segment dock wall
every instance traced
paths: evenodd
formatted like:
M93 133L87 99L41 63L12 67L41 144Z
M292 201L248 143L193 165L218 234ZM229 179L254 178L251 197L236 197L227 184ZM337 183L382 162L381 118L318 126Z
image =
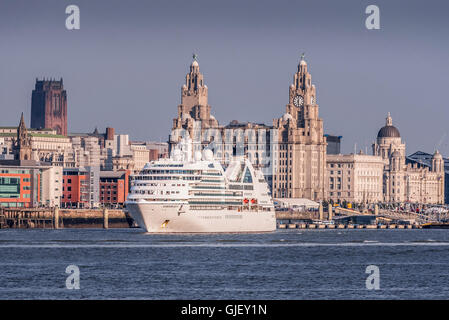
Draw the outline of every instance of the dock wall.
M2 208L0 211L0 228L52 228L56 229L63 228L130 228L133 224L133 220L126 211L117 209L77 209L41 208L30 209L8 208Z

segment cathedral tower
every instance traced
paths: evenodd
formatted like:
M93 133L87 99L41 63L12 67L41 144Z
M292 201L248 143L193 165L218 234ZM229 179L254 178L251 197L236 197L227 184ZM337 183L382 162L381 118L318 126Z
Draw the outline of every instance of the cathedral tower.
M36 79L35 88L32 93L31 120L31 127L36 129L49 128L56 130L58 134L66 136L67 134L67 96L63 86L63 80L61 77L60 81L54 80L45 80L40 81Z

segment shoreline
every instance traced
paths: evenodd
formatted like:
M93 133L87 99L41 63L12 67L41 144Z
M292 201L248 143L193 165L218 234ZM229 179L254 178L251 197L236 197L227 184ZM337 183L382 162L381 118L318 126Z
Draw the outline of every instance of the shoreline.
M16 228L27 229L39 228L44 229L85 228L101 228L105 229L114 228L128 228L137 227L134 221L125 209L76 209L42 208L25 209L13 208L0 208L0 229ZM317 212L312 212L296 213L294 214L276 211L277 229L368 229L372 230L381 229L405 229L438 228L445 229L449 228L448 224L439 224L435 223L425 224L413 224L402 221L392 221L388 223L375 224L371 223L355 223L323 220L317 221Z

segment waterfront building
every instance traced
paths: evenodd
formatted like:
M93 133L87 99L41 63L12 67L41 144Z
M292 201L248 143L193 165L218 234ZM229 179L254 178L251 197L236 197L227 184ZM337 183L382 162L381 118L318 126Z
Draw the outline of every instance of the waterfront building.
M325 196L326 154L326 138L323 131L323 121L319 116L319 107L317 103L317 94L315 86L311 81L311 75L308 71L308 66L302 55L289 90L289 101L286 107L286 113L280 118L273 121L274 127L277 131L277 145L274 149L274 163L273 196L280 198L306 198L312 200L322 200Z
M67 93L64 89L62 77L60 80L40 80L36 79L35 88L32 92L31 117L31 127L37 129L50 128L55 130L58 135L67 136Z
M129 187L129 171L101 171L99 179L100 179L100 203L104 206L114 207L117 206L123 206L126 199L128 195Z
M186 76L186 80L181 89L181 103L178 107L178 117L173 120L173 129L178 129L182 128L187 129L192 137L194 136L194 122L196 121L200 124L201 129L210 128L218 128L218 122L212 114L211 116L211 107L208 103L208 88L203 79L203 75L200 71L198 62L194 54L194 59L190 66L190 71ZM178 143L178 141L171 141L172 146Z
M406 157L406 164L418 167L426 167L432 170L433 154L428 153L420 151L418 151ZM449 204L449 158L443 158L444 166L444 203Z
M47 166L31 160L0 160L0 206L5 207L9 207L28 208L44 206L59 206L62 193L62 167Z
M4 156L0 163L0 205L6 207L26 207L49 206L59 206L61 195L61 190L62 168L45 164L35 160L32 154L32 138L29 134L22 114L19 125L15 132L16 137L11 137L13 133L3 133L2 141ZM10 152L8 152L8 147L5 143L5 137L10 138Z
M406 148L405 144L402 140L398 129L393 125L390 113L388 113L386 120L386 125L380 129L377 136L377 140L373 144L373 154L382 157L384 163L383 188L384 202L406 202L434 204L444 204L444 185L445 177L443 156L436 150L430 161L430 166L420 166L418 163L406 162L405 152Z
M379 156L366 155L361 152L358 154L328 154L326 158L327 162L327 185L326 187L327 195L326 199L335 203L340 203L344 201L352 203L374 203L383 201L383 181L382 179L384 167L383 159Z
M61 200L61 207L68 208L95 208L99 207L99 180L100 172L98 167L82 167L78 168L64 168L63 173L63 194Z
M219 124L218 120L211 114L211 107L208 102L208 88L204 81L203 75L200 71L198 62L195 55L189 72L186 76L185 84L181 86L181 103L178 107L178 116L173 121L172 133L169 138L169 152L178 144L185 132L193 139L194 143L192 152L199 151L205 148L211 149L214 154L214 158L218 160L226 167L230 162L234 156L247 156L255 168L261 169L264 174L265 178L270 186L272 178L270 132L272 127L261 124L247 122L241 123L236 120L225 126Z
M183 133L188 133L195 143L192 152L208 147L214 152L214 156L226 167L232 157L245 155L251 162L255 168L261 169L273 195L279 198L283 197L304 198L315 200L323 199L325 195L326 151L326 139L323 134L323 126L322 119L318 117L318 106L316 102L316 91L315 86L311 84L311 76L307 69L307 64L302 56L293 83L289 89L289 101L286 112L280 119L275 119L272 126L257 123L233 121L226 126L220 125L216 118L211 114L211 107L208 101L208 88L200 71L198 62L195 55L185 82L181 89L181 103L178 107L178 115L173 121L172 133L169 140L170 151L181 139Z

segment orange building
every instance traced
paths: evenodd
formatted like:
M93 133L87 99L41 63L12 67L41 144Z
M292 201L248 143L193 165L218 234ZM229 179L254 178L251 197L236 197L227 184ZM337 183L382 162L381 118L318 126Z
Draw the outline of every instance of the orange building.
M100 203L106 206L113 207L118 206L122 206L126 200L128 195L129 187L129 170L123 170L121 171L100 171Z
M70 168L72 169L64 169L63 174L63 193L61 201L61 207L79 208L83 208L88 206L89 202L89 173L85 170Z
M0 206L7 207L23 207L28 208L34 206L33 200L40 201L40 173L35 176L36 182L35 180L32 187L33 169L9 168L0 168Z
M42 206L49 207L60 206L62 168L42 165L33 161L7 160L0 160L0 207L29 208Z

